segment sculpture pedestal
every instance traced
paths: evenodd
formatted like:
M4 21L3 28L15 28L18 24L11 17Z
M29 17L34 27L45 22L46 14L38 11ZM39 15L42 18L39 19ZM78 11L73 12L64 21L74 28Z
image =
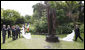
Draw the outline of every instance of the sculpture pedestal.
M46 41L49 42L59 42L59 40L57 36L48 35L47 37L46 35Z

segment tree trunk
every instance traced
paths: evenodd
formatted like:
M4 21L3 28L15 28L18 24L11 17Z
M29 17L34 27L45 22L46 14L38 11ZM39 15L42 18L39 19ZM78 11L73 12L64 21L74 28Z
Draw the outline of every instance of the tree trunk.
M58 37L55 36L56 32L56 13L54 9L50 7L51 6L47 4L47 13L48 25L48 34L46 38L46 41L49 42L59 42Z

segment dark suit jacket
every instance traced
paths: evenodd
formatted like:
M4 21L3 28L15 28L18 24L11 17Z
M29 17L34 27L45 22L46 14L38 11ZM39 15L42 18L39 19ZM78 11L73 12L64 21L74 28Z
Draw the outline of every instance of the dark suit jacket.
M2 28L2 35L6 35L7 28L6 30L6 28Z
M12 29L12 35L15 36L16 34L16 29Z
M75 34L78 35L80 35L80 29L78 28L75 29Z

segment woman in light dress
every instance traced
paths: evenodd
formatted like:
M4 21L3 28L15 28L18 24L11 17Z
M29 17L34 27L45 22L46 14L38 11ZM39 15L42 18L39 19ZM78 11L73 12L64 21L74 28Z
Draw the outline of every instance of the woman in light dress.
M22 36L27 39L31 39L31 34L30 33L26 33L24 26L23 24L22 29L21 33L22 31Z

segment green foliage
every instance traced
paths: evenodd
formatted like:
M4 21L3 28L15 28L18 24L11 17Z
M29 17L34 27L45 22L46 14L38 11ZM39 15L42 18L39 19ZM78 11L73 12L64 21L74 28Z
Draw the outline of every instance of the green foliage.
M42 18L38 20L34 20L33 26L32 24L30 27L30 31L34 33L36 32L39 33L47 33L48 31L46 30L48 30L47 26L47 22L46 17L40 17Z
M35 26L31 24L29 26L29 32L34 33L36 33Z
M83 24L81 25L80 26L80 33L84 33L84 24Z
M18 24L19 25L24 23L25 21L23 17L21 16L20 15L17 11L8 9L7 10L1 9L2 10L1 13L2 14L1 17L1 27L3 24L8 25L14 25Z
M26 20L24 21L31 23L32 25L32 20L33 20L32 16L26 15L25 15L24 19Z
M3 9L1 7L1 20L3 17Z
M81 1L67 1L63 2L59 1L49 1L50 6L51 8L55 8L56 10L56 21L57 23L55 24L59 24L57 26L59 27L56 27L56 34L67 34L71 33L72 29L73 31L74 26L73 19L74 21L74 22L78 22L82 24L81 26L80 24L80 32L83 33L84 33L84 24L81 23L84 23L84 11L83 13L84 9L83 8L81 12L80 9L81 5L82 7L85 5L81 4L80 6L79 2ZM23 23L25 22L25 23L29 22L30 23L30 27L29 31L35 33L37 32L41 34L42 33L47 33L48 31L47 18L47 14L45 5L40 3L36 3L38 4L33 5L32 9L33 7L33 14L34 15L30 16L28 14L24 16L21 16L20 13L16 12L18 11L7 9L8 10L3 10L5 9L1 8L1 26L4 24L8 25L8 24L12 25L16 25L17 24L21 26L22 26Z
M45 7L43 4L39 3L38 3L32 6L33 8L33 16L35 19L39 19L46 14L43 15L43 14Z
M21 24L25 23L25 19L22 17L16 19L16 23L14 24Z
M39 20L35 21L36 32L46 32L47 30L47 24L46 19L47 18L43 17Z
M56 34L70 34L71 33L73 29L73 25L70 24L72 23L68 24L64 24L62 25L57 27L56 30Z
M74 27L74 25L72 20L77 19L77 17L79 12L78 11L80 10L78 9L80 5L78 4L80 2L74 1L73 3L72 1L67 1L67 2L60 2L59 0L58 2L54 2L54 1L49 1L49 4L50 4L51 8L55 8L56 9L56 20L58 23L57 23L59 26L56 28L56 34L68 34L71 33ZM34 7L34 14L33 14L33 17L35 19L33 24L34 25L36 31L35 32L45 32L43 30L45 30L45 28L47 28L46 30L49 29L47 28L47 24L46 24L43 22L44 20L41 20L42 18L39 18L39 17L45 17L47 14L46 14L46 10L44 9L44 10L42 9L43 10L42 12L43 13L43 15L39 16L39 13L40 13L40 4L39 3L33 6ZM72 16L71 17L68 17L69 14L68 13L70 12L70 13L73 13L71 14ZM42 6L43 7L43 6ZM44 10L45 10L45 11ZM43 12L44 11L44 12ZM79 20L80 20L80 19Z
M48 4L50 4L51 8L55 8L56 6L56 2L54 1L49 1Z

